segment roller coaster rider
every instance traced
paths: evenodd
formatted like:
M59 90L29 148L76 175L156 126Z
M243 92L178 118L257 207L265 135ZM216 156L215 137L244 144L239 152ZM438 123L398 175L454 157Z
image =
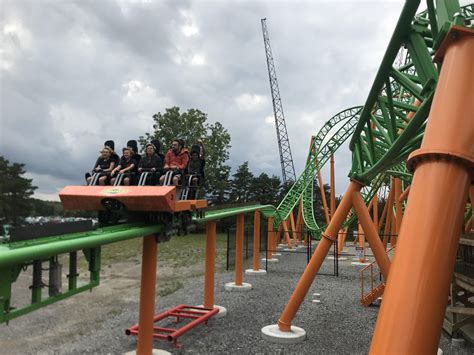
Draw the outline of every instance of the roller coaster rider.
M145 154L141 158L138 166L139 178L138 182L138 186L151 185L156 185L157 182L161 174L163 167L163 161L161 157L156 152L156 148L154 144L148 143L145 147Z
M130 185L134 177L137 166L137 164L133 153L133 149L130 147L126 147L122 149L123 155L120 160L119 165L112 170L111 175L111 184L115 186L120 186L122 183L127 186Z
M165 185L173 185L177 186L179 185L189 160L189 155L188 151L184 147L184 142L178 139L174 139L172 143L172 148L166 153L165 160L164 168L165 174L160 177L160 184Z
M198 144L191 146L190 159L186 168L185 173L185 178L187 186L187 191L184 192L184 199L192 198L196 198L198 187L202 185L204 179L205 157L205 149L202 140L199 139L197 142Z
M101 156L97 160L94 166L93 170L92 175L86 173L86 180L88 185L96 185L98 184L102 186L106 185L107 182L110 177L110 172L114 169L115 165L114 159L112 157L113 150L108 146L104 146L104 147L101 151Z

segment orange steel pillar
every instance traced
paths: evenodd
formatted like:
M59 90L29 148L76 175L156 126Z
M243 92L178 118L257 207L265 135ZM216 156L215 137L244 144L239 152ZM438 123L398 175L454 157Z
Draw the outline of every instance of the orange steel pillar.
M325 215L326 223L329 224L330 220L326 197L323 184L322 178L320 170L318 170L317 174L320 191L323 205Z
M338 244L337 253L339 257L341 255L343 251L344 245L345 240L344 235L345 234L343 229L340 229L338 233Z
M401 202L405 201L408 197L408 196L410 189L410 184L403 192L400 196L399 201L400 199L400 203Z
M260 267L260 211L256 210L254 213L254 237L253 244L254 242L253 249L253 270L255 271L259 271Z
M448 33L442 47L447 48L421 147L409 157L408 166L415 170L403 223L382 304L370 349L371 354L397 353L402 354L432 354L437 352L463 219L463 215L474 161L474 60L474 32L455 28L456 34Z
M285 220L282 222L284 235L286 243L287 243L288 249L291 249L291 241L289 236L288 225L287 221Z
M302 200L300 200L297 217L296 224L296 228L297 238L298 240L302 240Z
M268 226L267 227L267 259L272 259L273 257L273 251L276 246L276 236L273 230L273 219L272 217L268 217L267 222Z
M363 229L365 236L366 236L372 251L382 274L385 280L387 280L390 264L389 259L385 251L385 249L381 241L376 228L370 217L370 215L366 207L363 199L360 192L354 192L352 196L352 202L357 216Z
M244 216L245 215L241 214L236 216L236 239L235 274L235 286L242 286L243 278L243 257L244 235Z
M291 232L293 239L294 245L297 246L298 246L298 241L296 229L294 217L293 212L292 210L290 213L290 220Z
M330 249L332 244L336 239L337 234L352 206L352 193L361 189L362 185L355 181L351 181L339 206L324 233L311 259L301 277L295 289L278 322L279 329L282 331L291 331L291 324L315 277Z
M331 219L334 214L336 209L335 190L335 181L334 160L334 155L332 154L331 153L330 162L330 213Z
M361 224L359 220L358 227L358 246L362 248L363 248L363 257L359 257L359 262L361 263L365 263L366 259L365 237L365 230L363 229Z
M382 211L381 218L380 216L379 231L380 231L382 225L385 217L386 217L388 210L388 208L389 202L394 191L390 190L386 201L385 202L384 207Z
M373 215L373 222L377 231L378 231L379 227L378 204L378 193L377 191L373 198L373 209L372 207Z
M214 279L215 269L215 262L216 240L216 221L208 221L206 225L206 247L205 270L205 275L204 298L204 307L210 309L214 307L214 289L215 283Z
M139 328L137 348L136 353L140 355L151 355L153 350L153 341L155 306L156 277L157 257L157 243L154 235L143 237L143 249L142 256L141 279L140 300L139 311Z

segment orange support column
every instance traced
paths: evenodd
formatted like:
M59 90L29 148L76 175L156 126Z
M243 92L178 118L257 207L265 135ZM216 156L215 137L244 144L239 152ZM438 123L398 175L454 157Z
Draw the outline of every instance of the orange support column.
M154 235L143 237L143 249L142 256L141 279L140 300L139 311L139 328L137 348L136 353L140 355L151 355L153 350L153 343L155 304L156 278L157 256L157 244Z
M225 286L225 290L230 291L237 290L242 291L246 291L251 289L251 285L243 282L243 258L244 236L244 214L239 214L236 218L236 244L235 267L235 273L234 282L227 283Z
M285 219L282 223L284 236L287 246L287 247L290 251L292 249L290 237L289 238L288 224L286 220Z
M267 222L268 225L267 230L267 260L269 260L273 259L273 251L276 245L276 234L273 230L273 219L272 217L268 217Z
M361 263L365 263L366 261L366 256L365 237L365 230L363 229L361 224L359 220L358 227L358 248L362 248L363 252L360 256L359 254L359 262Z
M327 204L326 196L325 194L324 187L320 170L318 170L317 175L318 179L318 183L320 188L321 197L323 205L325 216L326 222L328 226L330 221L329 210Z
M254 213L254 228L253 251L253 269L247 269L244 273L254 275L266 274L266 270L260 269L260 211L256 210Z
M379 227L378 204L378 193L376 193L373 198L373 205L372 209L373 213L373 222L377 231L378 231Z
M205 270L205 275L204 298L204 308L214 308L214 291L215 283L214 279L215 271L215 261L216 239L216 221L208 221L206 227L206 247Z
M332 245L336 238L338 232L349 212L352 206L352 193L361 189L362 185L355 181L351 181L343 198L340 204L322 237L312 257L298 283L278 322L279 330L288 332L291 331L291 325L294 318L309 289Z
M385 280L387 280L390 264L389 260L384 247L381 241L376 228L370 217L370 215L366 207L363 199L360 192L354 192L352 196L353 198L352 202L357 216L363 229L365 236L366 236L372 251L382 274Z
M408 165L411 170L415 169L406 211L388 281L370 349L370 354L435 354L438 348L450 285L453 272L463 219L463 215L474 162L474 99L474 32L454 27L440 48L447 48L421 147L409 156Z
M298 240L296 227L294 218L293 211L290 214L290 220L291 232L293 240L293 242L296 248L298 245Z
M300 242L303 238L302 235L302 201L300 201L300 203L298 205L298 211L296 223L296 228L297 238Z
M243 258L244 236L244 214L239 214L236 219L236 249L235 272L235 283L237 286L241 286L243 281Z

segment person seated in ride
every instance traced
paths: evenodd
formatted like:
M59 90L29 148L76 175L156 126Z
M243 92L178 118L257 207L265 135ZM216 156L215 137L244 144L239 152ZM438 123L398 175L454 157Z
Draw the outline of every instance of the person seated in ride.
M155 185L162 171L163 165L163 161L157 153L156 155L156 147L152 143L148 143L145 147L145 154L141 158L138 167L138 171L140 175L138 185Z
M113 140L108 140L104 142L104 146L107 147L109 147L111 151L111 158L115 165L116 166L119 164L120 158L116 152L115 151L115 145Z
M115 164L111 157L112 151L108 146L104 146L104 147L101 151L101 156L97 160L95 164L95 168L93 169L93 173L97 173L97 180L98 184L103 186L107 183L110 176L110 172L115 168ZM86 179L89 186L94 176L90 176Z
M182 175L185 170L189 160L189 155L188 151L184 149L183 144L179 139L173 140L171 149L166 153L165 157L165 161L164 170L167 172L172 172L172 184L176 186L179 185ZM165 181L165 176L161 176L160 180L160 184L163 184Z
M136 140L129 140L127 143L127 147L131 149L132 156L136 162L137 165L136 168L140 162L141 156L138 151L138 144Z
M118 178L120 180L116 183L119 185L123 184L127 186L130 185L132 177L133 177L136 166L136 162L133 156L133 151L130 147L126 147L122 149L123 155L120 160L119 165L112 170L111 175L111 184L114 186ZM121 178L119 174L122 174Z
M204 176L205 154L205 150L203 142L199 139L197 142L198 144L192 146L190 154L190 159L186 168L186 180L190 187L195 187L201 184L202 180Z

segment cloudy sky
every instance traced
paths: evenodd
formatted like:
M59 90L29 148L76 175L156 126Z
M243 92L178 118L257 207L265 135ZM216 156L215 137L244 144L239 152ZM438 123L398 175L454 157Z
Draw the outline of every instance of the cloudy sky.
M152 114L174 105L182 109L197 108L207 113L211 122L220 121L230 132L232 140L230 164L234 169L246 160L254 173L281 174L260 19L266 17L273 51L290 141L297 173L303 168L311 134L316 134L324 122L341 110L364 103L404 1L221 1L56 0L0 0L1 99L0 104L0 154L13 162L22 162L38 187L36 197L56 200L58 191L66 184L83 184L83 174L93 166L99 148L106 139L113 138L119 148L127 141L152 130ZM342 193L347 183L350 156L347 150L336 153L337 193Z

